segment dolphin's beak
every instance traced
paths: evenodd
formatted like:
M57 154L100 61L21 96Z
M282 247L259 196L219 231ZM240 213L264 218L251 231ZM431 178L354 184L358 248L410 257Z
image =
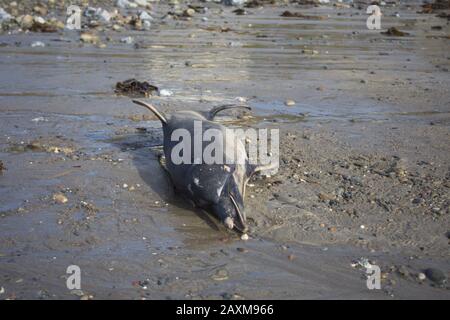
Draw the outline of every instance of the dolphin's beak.
M234 196L230 193L229 196L235 208L237 214L236 216L237 218L234 224L234 227L240 231L244 233L247 232L246 219L245 212L240 208L244 208L244 206L242 202L240 203L236 200Z

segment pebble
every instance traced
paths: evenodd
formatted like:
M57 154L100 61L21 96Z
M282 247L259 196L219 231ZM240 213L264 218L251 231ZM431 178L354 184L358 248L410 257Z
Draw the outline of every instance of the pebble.
M246 2L248 0L222 0L221 3L228 6L243 6Z
M24 30L30 29L33 25L34 20L32 16L30 15L26 15L19 17L18 20L20 27Z
M91 33L85 32L80 35L80 40L85 43L90 43L94 44L99 42L99 38L98 36Z
M31 47L44 47L46 46L45 43L44 43L40 41L33 41L35 42L31 43Z
M84 13L84 16L91 18L94 18L106 23L110 21L111 19L111 15L107 10L100 8L87 7Z
M130 36L122 38L120 40L121 43L129 44L132 44L134 42L134 38Z
M78 289L73 289L75 290L71 290L71 294L75 295L79 297L83 297L85 295L83 291Z
M12 19L12 16L4 10L4 9L0 7L0 23L6 21L8 21Z
M243 234L241 237L241 240L245 241L249 240L249 236L247 234Z
M131 2L127 0L117 0L116 5L116 6L120 8L125 9L137 8L138 6L138 4L134 2Z
M331 194L329 194L321 192L321 193L318 194L318 198L323 201L335 200L336 199L335 195Z
M291 99L289 99L285 101L285 105L288 106L293 106L297 103L293 100Z
M165 89L161 89L160 91L159 89L159 95L163 97L168 97L173 95L173 92L169 90Z
M53 199L56 203L60 204L64 204L68 202L68 198L63 194L62 193L58 193L53 195Z
M43 18L39 16L36 16L33 18L34 22L35 22L42 25L46 23L46 20Z
M138 6L143 7L148 7L150 5L148 0L134 0L134 1Z
M190 17L194 16L195 12L195 10L191 8L189 8L184 11L184 15Z
M303 54L307 54L314 55L319 54L319 51L315 50L307 49L303 49L302 52Z
M150 14L145 11L141 11L139 15L139 19L143 21L152 21L153 19L153 18Z
M229 279L227 270L223 269L221 269L217 271L211 278L216 281L223 281Z
M122 27L120 25L116 24L115 23L112 27L112 28L114 31L118 31L122 30Z
M151 24L150 20L143 20L143 29L148 31L149 30L150 30L152 24Z
M421 273L418 274L418 278L420 281L424 281L426 279L426 275L425 274L421 272Z

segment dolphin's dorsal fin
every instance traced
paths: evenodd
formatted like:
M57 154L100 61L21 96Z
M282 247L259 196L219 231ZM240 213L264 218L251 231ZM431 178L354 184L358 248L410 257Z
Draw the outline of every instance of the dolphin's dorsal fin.
M140 105L148 109L154 113L163 124L167 124L167 120L166 116L162 112L158 110L152 105L139 100L132 100L133 103Z
M214 120L215 116L220 112L229 109L236 109L251 110L251 107L242 105L238 105L228 104L227 105L223 105L212 108L208 113L206 117L209 120Z

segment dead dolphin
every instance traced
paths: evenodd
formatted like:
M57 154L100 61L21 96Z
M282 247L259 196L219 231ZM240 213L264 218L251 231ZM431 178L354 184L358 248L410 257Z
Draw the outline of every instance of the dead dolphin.
M154 113L162 123L164 137L163 142L163 148L166 161L166 168L177 191L183 194L197 206L215 214L228 229L234 228L241 232L247 232L246 216L244 206L245 187L252 174L264 168L249 163L245 147L240 139L236 139L232 131L226 130L225 126L213 121L218 112L232 108L243 108L250 109L250 107L226 105L214 108L206 113L191 111L178 111L168 117L150 104L134 99L133 102L145 107ZM176 129L186 129L194 140L195 122L202 125L202 134L209 129L219 130L227 137L221 141L225 159L234 155L235 162L231 164L224 162L226 164L206 164L203 158L200 163L195 163L194 152L191 152L190 163L174 163L172 156L172 151L179 141L172 141L172 135ZM202 141L202 151L206 145ZM192 143L192 150L195 148Z

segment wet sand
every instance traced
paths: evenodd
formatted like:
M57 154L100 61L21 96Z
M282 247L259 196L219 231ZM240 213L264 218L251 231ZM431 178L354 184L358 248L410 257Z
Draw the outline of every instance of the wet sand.
M419 273L428 268L438 268L448 277L450 269L449 234L450 230L449 189L450 58L448 20L418 13L420 6L415 4L383 7L382 29L395 26L411 35L404 37L390 37L365 28L365 10L329 6L307 7L293 5L246 9L249 14L240 17L231 12L236 8L210 4L208 13L195 15L190 21L160 19L170 8L166 5L154 5L154 23L149 31L98 32L106 48L80 43L78 32L0 34L0 119L0 158L5 168L0 176L0 287L4 288L1 299L76 299L89 294L95 299L406 299L450 299L448 283L438 285L429 279L419 280ZM174 193L170 181L156 158L162 139L161 124L125 98L114 94L115 83L134 77L173 91L174 96L148 98L167 113L183 109L207 110L216 105L236 101L236 97L246 97L255 117L228 124L241 126L279 128L281 163L279 173L268 178L254 177L247 192L246 206L251 230L249 241L241 241L238 235L227 231L212 218L192 208ZM382 269L382 290L367 290L364 269L354 263L365 257ZM66 268L73 263L82 268L82 292L72 292L66 288ZM279 17L287 9L314 15L330 15L323 21ZM69 201L60 205L52 197L61 192ZM131 35L139 48L119 40ZM29 47L36 40L46 43L44 48ZM297 101L293 108L283 104L288 98Z

